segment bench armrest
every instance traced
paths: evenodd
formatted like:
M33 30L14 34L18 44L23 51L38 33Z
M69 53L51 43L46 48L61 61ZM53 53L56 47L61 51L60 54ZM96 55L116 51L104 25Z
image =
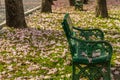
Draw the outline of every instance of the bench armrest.
M76 45L77 54L81 54L85 53L88 57L93 58L99 56L107 56L107 60L111 60L111 58L113 50L111 44L110 44L106 41L101 41L103 40L99 41L94 41L84 40L80 40L74 37L70 37L76 42L75 46Z
M74 27L72 28L78 31L79 31L79 36L81 39L88 40L104 40L104 33L99 29L83 29Z

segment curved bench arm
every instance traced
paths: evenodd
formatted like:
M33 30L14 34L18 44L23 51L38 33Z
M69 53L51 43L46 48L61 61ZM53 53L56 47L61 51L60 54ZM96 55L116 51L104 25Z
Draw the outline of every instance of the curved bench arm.
M111 45L112 44L110 44L106 41L101 41L103 40L99 41L94 41L84 40L80 40L74 37L71 37L71 39L72 39L76 42L75 46L76 45L77 54L81 54L86 53L84 54L91 58L102 56L106 55L107 57L108 55L107 59L110 60L111 60L111 56L112 56L113 49Z
M83 29L74 27L72 28L78 31L79 31L79 36L81 39L88 40L104 40L104 33L99 29Z

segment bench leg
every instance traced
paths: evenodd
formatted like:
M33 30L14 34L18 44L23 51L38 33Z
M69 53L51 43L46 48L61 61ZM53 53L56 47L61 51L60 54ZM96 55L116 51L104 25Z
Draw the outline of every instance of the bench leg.
M73 62L72 65L72 80L75 80L75 66Z
M106 68L106 72L103 72L103 80L111 80L111 73L110 66L111 68L110 63L111 62L108 62Z
M83 11L83 6L75 6L75 10Z
M72 67L72 80L79 80L79 77L76 73L76 66L73 62Z
M89 80L93 80L100 79L102 76L103 78L103 80L111 80L111 76L110 63L103 64L105 63L101 64L101 66L97 65L99 66L95 65L91 65L84 67L83 67L79 65L77 65L73 63L72 66L72 80L79 80L82 76L88 78ZM97 73L96 71L97 69ZM77 69L78 68L80 69ZM96 75L97 74L99 75Z

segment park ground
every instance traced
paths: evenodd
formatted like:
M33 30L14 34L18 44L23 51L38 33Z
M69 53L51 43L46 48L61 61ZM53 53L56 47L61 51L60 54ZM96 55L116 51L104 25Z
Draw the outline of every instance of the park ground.
M42 79L49 80L70 80L72 71L71 62L71 56L68 47L67 41L61 25L61 23L65 14L66 13L70 13L70 15L75 26L79 26L81 28L98 28L102 30L105 34L105 40L109 41L112 45L114 50L112 59L111 64L112 76L112 80L119 80L120 78L120 26L120 6L118 5L113 5L109 6L109 18L96 18L95 15L94 9L94 5L90 6L91 3L87 5L84 5L84 10L86 11L76 11L75 12L74 7L67 7L69 6L63 7L57 7L59 8L54 7L53 13L42 13L38 10L34 12L28 16L26 16L26 20L28 27L29 28L21 29L10 28L6 26L1 30L0 31L0 47L1 45L0 52L0 80L44 80Z

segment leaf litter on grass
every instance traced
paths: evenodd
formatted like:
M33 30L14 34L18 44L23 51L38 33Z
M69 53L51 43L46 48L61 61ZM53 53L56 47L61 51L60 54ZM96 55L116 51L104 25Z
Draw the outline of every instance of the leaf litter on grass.
M0 32L0 47L1 45L0 52L0 79L13 79L17 80L28 79L59 79L57 80L64 79L70 79L71 77L72 69L70 65L71 65L71 58L70 53L68 48L68 44L62 28L61 25L62 20L65 12L67 11L70 15L75 26L79 26L81 28L98 28L102 29L105 33L105 39L109 41L113 46L114 50L114 59L111 61L116 64L120 62L120 58L118 58L120 55L116 55L119 53L120 46L117 44L120 44L120 40L119 38L115 38L114 39L115 35L119 35L117 37L120 35L120 31L119 27L120 21L118 20L116 22L116 18L117 19L120 19L119 11L112 9L110 11L110 17L114 17L115 19L110 18L107 19L95 18L94 13L93 11L84 11L80 12L78 11L74 11L74 8L64 8L56 10L52 13L41 13L38 11L35 12L26 17L26 20L29 27L24 29L19 29L4 27ZM115 74L119 74L118 69L115 68L113 71ZM117 65L113 65L113 69L115 66ZM113 14L116 13L116 15Z

